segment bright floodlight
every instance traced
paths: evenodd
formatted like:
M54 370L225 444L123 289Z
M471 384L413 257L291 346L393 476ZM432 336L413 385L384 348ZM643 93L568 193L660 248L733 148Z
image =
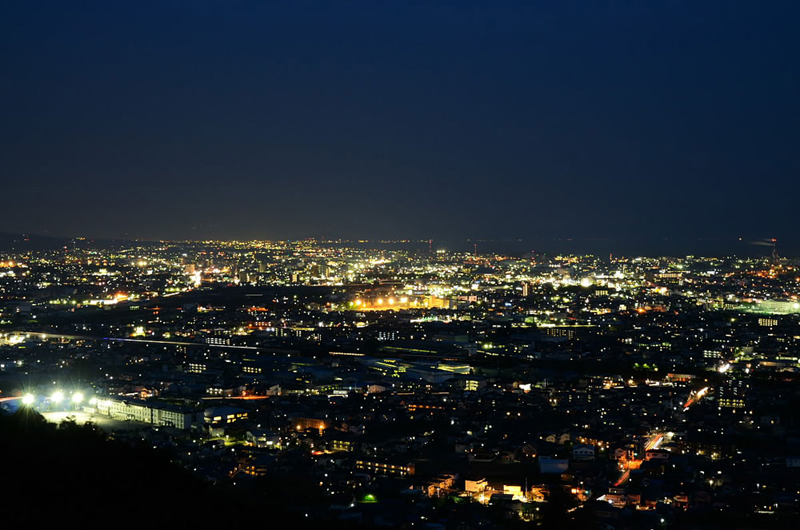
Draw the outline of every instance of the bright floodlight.
M72 401L75 403L80 403L83 401L84 397L82 393L80 392L75 392L72 397Z
M62 391L57 391L52 394L51 399L53 402L57 403L61 402L64 398L64 395Z
M22 400L23 404L28 405L29 405L33 404L35 397L31 394L27 394L23 396Z

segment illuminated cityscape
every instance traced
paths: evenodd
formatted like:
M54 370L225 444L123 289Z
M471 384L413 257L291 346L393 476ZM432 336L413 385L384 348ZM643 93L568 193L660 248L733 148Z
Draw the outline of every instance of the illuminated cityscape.
M432 2L183 0L27 0L0 3L0 102L0 497L5 525L26 528L273 528L425 530L780 530L800 528L800 236L796 220L800 193L799 2L437 0Z
M797 516L797 380L800 369L800 269L795 261L769 255L755 258L603 258L591 255L505 255L448 251L423 242L376 249L367 242L168 242L101 247L76 239L60 250L5 252L0 263L2 404L8 412L34 410L53 422L87 422L129 444L151 443L201 480L253 494L260 481L281 481L298 472L313 487L295 509L312 512L314 521L386 526L402 512L405 523L452 518L496 524L543 524L572 515L579 521L625 517L629 526L701 524L709 513L731 513L784 524ZM300 460L287 469L286 459Z

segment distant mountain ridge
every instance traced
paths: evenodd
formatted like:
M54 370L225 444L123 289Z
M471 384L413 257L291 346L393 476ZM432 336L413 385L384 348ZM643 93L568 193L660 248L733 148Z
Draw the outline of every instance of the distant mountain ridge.
M535 254L592 254L600 256L622 256L684 256L688 255L711 256L769 257L772 243L766 243L764 239L755 241L745 238L608 238L551 238L434 240L430 243L425 240L409 240L405 242L360 241L350 240L340 242L319 240L321 246L350 246L360 248L401 249L422 251L432 248L463 252L496 253L519 256ZM108 248L130 245L159 244L155 240L145 241L121 238L117 239L100 239L5 232L0 231L0 252L17 252L67 249ZM793 258L800 255L800 246L796 239L780 242L778 249L781 256Z
M4 232L0 232L0 249L5 251L14 250L18 251L23 250L45 250L61 248L67 245L71 242L71 238L45 236L30 234L24 234Z
M74 238L58 236L51 236L36 234L28 234L5 232L0 232L0 251L15 251L13 252L28 251L57 250L67 248L87 248L87 246L103 248L123 242L123 240L95 239Z

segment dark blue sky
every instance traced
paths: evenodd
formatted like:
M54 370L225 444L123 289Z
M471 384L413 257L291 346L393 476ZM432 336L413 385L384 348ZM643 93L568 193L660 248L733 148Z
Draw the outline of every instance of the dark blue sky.
M394 237L475 238L692 238L776 237L797 242L800 95L798 3L793 1L552 1L345 2L327 1L25 1L0 6L1 86L0 165L3 187L0 230L89 237L202 238Z

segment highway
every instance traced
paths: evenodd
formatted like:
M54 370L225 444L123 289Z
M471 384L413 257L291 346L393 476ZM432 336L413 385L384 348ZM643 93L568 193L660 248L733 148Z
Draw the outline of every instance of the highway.
M199 346L213 348L238 349L256 351L265 349L252 346L225 345L209 344L193 342L164 340L115 337L102 337L83 335L74 335L51 333L24 331L10 331L8 335L22 335L39 338L45 340L55 338L59 339L76 340L108 341L141 343L146 344L178 345L187 346Z
M621 464L624 468L620 476L614 484L615 488L625 483L630 477L631 471L640 467L643 459L626 459ZM644 447L644 452L658 448L664 439L664 434L660 433L653 433Z
M689 397L683 409L684 412L690 408L693 405L698 402L708 393L709 387L705 387L698 391L690 393Z

